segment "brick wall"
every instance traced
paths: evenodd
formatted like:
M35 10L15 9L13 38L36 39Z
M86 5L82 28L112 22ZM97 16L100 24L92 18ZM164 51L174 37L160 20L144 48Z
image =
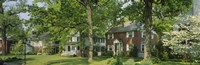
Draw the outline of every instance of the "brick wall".
M109 45L113 45L113 43L115 39L119 39L122 40L124 45L123 44L123 49L125 52L126 48L126 44L132 44L136 45L139 52L141 52L141 42L144 41L144 36L142 39L141 34L142 36L141 32L137 31L134 31L134 37L132 38L127 38L126 36L126 32L120 32L114 33L114 37L115 38L111 39L106 38L106 46ZM154 33L154 37L151 41L152 44L153 42L153 44L157 42L157 37Z

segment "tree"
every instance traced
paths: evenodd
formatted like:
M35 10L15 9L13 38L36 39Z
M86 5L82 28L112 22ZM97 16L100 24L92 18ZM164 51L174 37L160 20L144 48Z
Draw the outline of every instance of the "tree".
M46 0L35 0L35 3L40 2L45 2L46 6L42 7L37 7L39 6L35 5L28 7L30 8L29 10L31 14L31 18L29 22L28 22L35 32L37 32L38 35L44 33L53 34L54 41L55 40L61 40L61 42L65 43L67 40L66 39L68 35L67 33L69 33L73 30L75 29L79 30L80 34L84 34L80 36L83 38L87 35L90 39L90 56L91 58L89 59L90 61L92 57L93 47L92 39L93 37L93 33L100 35L98 36L104 35L107 30L114 25L110 25L114 23L119 15L120 9L119 5L117 5L117 2L108 0L101 0L97 1L97 0L92 1L88 0L58 0L54 1ZM96 22L91 23L92 19ZM58 7L53 7L56 6ZM46 25L48 26L43 26Z
M162 46L167 46L172 50L171 53L173 54L184 55L184 58L187 59L188 59L188 57L185 56L189 56L189 59L195 58L194 59L200 58L199 57L200 53L199 49L200 51L200 32L199 32L200 30L198 29L200 25L198 24L200 24L200 20L199 20L200 18L197 16L187 16L185 17L178 18L178 21L181 21L181 23L177 24L174 25L174 30L169 32L165 32L165 36L164 34L162 41L165 44Z
M157 29L154 27L152 27L152 20L158 19L162 21L159 22L165 22L166 17L168 19L172 19L177 16L188 11L191 7L192 1L188 0L187 1L183 0L132 0L132 5L127 6L125 9L126 11L124 12L132 12L132 14L130 14L124 13L126 17L127 15L129 19L141 22L144 24L145 38L145 43L144 41L145 47L144 56L145 60L147 58L151 58L148 56L152 56L150 54L150 50L149 50L151 46L150 40L151 36L151 30L154 30L151 28L153 28ZM164 30L159 30L162 31Z
M9 7L4 6L6 7L4 8L9 8L6 10L2 7L4 7L3 4L4 0L1 0L0 3L0 13L1 19L0 17L0 22L1 28L0 26L1 31L2 41L2 52L3 54L7 54L8 53L7 46L8 45L7 42L7 38L8 36L13 37L17 35L17 34L13 32L17 32L21 31L22 27L22 22L20 21L18 16L16 15L19 13L25 10L22 6L24 5L24 1L22 1L20 0L18 4L17 3L15 7L10 6L12 7L7 6Z

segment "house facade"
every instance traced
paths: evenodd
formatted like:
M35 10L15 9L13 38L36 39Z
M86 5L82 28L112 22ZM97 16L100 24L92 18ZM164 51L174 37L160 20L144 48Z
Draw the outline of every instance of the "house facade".
M94 43L94 45L93 43L94 47L93 51L97 56L101 56L104 51L105 51L106 47L106 38L105 37L101 37L94 35L93 39ZM87 37L85 38L85 42L86 48L85 49L85 53L89 52L89 46L90 42L89 44L89 38Z
M136 24L130 23L125 25L115 27L110 29L106 34L106 43L107 51L113 51L113 54L116 55L117 55L118 51L118 50L123 51L131 51L131 48L136 47L137 47L138 55L139 57L143 57L144 47L144 32L143 32L139 30L138 31L138 26ZM151 43L157 43L157 35L155 31L152 31L151 38Z
M80 36L80 32L72 31L67 38L69 38L65 40L68 40L64 46L64 50L62 52L61 56L71 56L75 55L76 56L80 56L81 54L81 49L80 51L81 48L80 43L81 45Z

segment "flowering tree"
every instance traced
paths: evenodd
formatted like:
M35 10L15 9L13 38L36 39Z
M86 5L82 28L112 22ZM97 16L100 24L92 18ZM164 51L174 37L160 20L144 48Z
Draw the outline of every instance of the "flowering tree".
M173 54L185 55L185 59L187 55L191 58L191 57L196 58L200 58L200 50L199 52L200 48L200 17L196 16L188 16L184 17L178 18L179 24L175 24L174 27L174 31L166 32L164 32L165 35L163 36L162 41L164 46L168 46L172 51L172 55Z

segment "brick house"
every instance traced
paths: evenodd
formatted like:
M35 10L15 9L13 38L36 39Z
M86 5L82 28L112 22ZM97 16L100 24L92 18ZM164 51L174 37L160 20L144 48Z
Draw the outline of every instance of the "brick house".
M132 23L127 23L129 24L123 24L123 25L111 28L106 34L106 43L107 51L113 51L114 55L116 55L117 51L117 43L115 42L122 43L118 45L120 46L119 47L122 47L120 48L121 50L122 51L130 51L130 48L137 47L138 55L139 57L143 57L144 47L144 33L139 30L138 29L139 25L138 27L137 25ZM152 31L151 39L151 43L157 43L157 35L155 31Z

